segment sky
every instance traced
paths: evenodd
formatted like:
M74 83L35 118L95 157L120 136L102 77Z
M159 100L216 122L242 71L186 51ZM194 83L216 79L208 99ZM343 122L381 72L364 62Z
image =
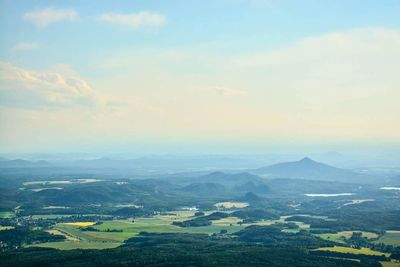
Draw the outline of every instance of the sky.
M8 153L21 152L158 151L162 152L197 151L260 151L270 149L319 147L323 149L377 147L400 147L400 0L206 0L198 1L188 0L42 1L0 0L0 152Z

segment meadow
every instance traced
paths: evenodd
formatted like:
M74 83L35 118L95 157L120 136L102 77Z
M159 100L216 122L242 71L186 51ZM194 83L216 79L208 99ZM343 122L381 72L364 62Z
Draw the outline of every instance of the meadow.
M362 231L340 231L340 232L332 234L331 233L327 234L318 234L317 236L321 237L323 239L340 243L345 244L346 239L350 239L353 233L354 232L361 232L363 237L365 237L369 239L378 238L378 235L375 233Z
M195 211L183 210L179 211L173 211L166 214L130 219L104 221L98 225L93 222L85 222L63 223L56 224L50 231L54 234L60 234L66 236L66 241L62 242L41 243L33 245L39 247L48 247L65 250L77 248L86 249L102 249L119 246L126 240L137 235L141 232L162 233L202 233L210 235L221 232L221 230L225 230L230 234L241 230L250 225L271 225L275 223L284 223L286 218L291 216L283 216L276 220L263 220L253 223L239 225L238 223L242 220L236 217L230 217L213 220L211 225L196 227L180 227L172 224L175 222L189 220L195 218ZM285 229L284 232L297 232L301 229L308 229L310 225L300 222L294 222L300 227L297 229ZM98 231L82 231L81 228L91 226ZM206 211L204 215L209 215L213 211Z
M15 216L15 213L10 211L1 211L0 214L0 218L11 218Z
M400 246L400 231L386 231L386 233L378 239L375 243L383 243L386 245Z
M393 261L382 261L380 262L382 266L383 267L400 267L400 261L396 261L392 260Z
M390 254L377 251L369 249L370 248L361 248L359 249L347 247L334 246L336 247L325 247L319 248L316 250L323 251L329 251L342 253L359 254L370 255L377 256L384 255L389 258Z
M202 233L209 234L218 233L223 229L230 233L238 231L246 227L238 224L239 219L234 217L229 217L214 221L211 225L202 227L188 227L184 228L171 224L175 221L183 221L193 218L195 211L175 211L165 215L158 215L146 218L139 218L127 220L115 220L105 221L97 225L93 222L59 223L52 228L53 234L61 234L68 237L65 242L52 242L32 245L39 247L48 247L65 250L77 248L86 249L102 249L120 246L126 240L137 235L141 232L166 233ZM100 231L81 231L80 227L86 227L90 226Z

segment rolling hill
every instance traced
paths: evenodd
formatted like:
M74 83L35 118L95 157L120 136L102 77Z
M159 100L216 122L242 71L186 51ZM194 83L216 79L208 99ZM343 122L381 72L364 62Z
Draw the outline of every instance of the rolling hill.
M306 157L298 161L280 163L253 170L250 172L268 178L280 178L303 179L311 180L330 181L336 181L352 183L370 183L374 181L374 177L358 173L351 170L334 167L323 163L317 162L307 157Z

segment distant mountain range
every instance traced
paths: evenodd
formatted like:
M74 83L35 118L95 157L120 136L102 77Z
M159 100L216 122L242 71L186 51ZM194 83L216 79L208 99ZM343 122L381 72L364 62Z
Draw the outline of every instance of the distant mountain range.
M239 192L243 193L250 192L265 194L270 191L268 186L262 178L256 175L248 173L240 173L236 174L219 172L214 172L207 175L200 176L196 177L191 177L180 179L180 182L190 183L181 190L202 195L207 194L214 194L212 193L224 194L228 192L234 193L235 192Z
M51 164L48 162L43 160L37 161L31 161L19 159L12 160L2 159L0 161L0 168L22 168L41 167L49 167Z
M376 179L373 177L346 169L339 168L315 161L307 157L306 157L298 161L280 163L249 171L266 178L280 178L303 179L311 180L330 181L336 181L352 183L369 183Z
M190 183L211 183L222 184L233 189L234 186L238 191L265 192L264 181L262 178L273 179L279 178L300 179L327 181L334 181L350 183L370 183L379 181L379 177L357 172L351 170L339 168L315 161L307 157L297 161L280 163L256 169L249 170L242 173L233 173L214 172L201 176L193 177L194 172L190 174L190 171L181 181L190 181ZM159 174L183 172L175 165L178 163L171 160L165 160L162 162L157 162L153 159L149 160L144 158L140 158L127 160L120 160L101 158L102 159L67 162L30 161L21 159L9 160L0 160L0 169L13 169L34 168L41 171L52 168L62 168L66 173L75 171L76 172L89 171L95 174L105 174L107 170L109 174L117 173L120 170L135 169L145 172L156 174L155 169ZM174 165L174 168L167 168L168 165ZM388 178L380 180L384 183ZM392 179L398 184L398 179ZM188 168L182 164L183 169ZM214 166L219 165L216 162ZM205 168L202 173L206 172ZM200 165L199 161L196 165ZM199 170L195 168L191 170ZM231 172L235 170L231 168Z

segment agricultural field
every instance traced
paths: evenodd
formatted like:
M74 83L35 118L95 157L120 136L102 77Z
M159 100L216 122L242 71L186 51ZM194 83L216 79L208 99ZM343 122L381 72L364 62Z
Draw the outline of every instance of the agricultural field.
M377 243L383 243L386 245L400 246L400 231L386 231L386 233L376 241L374 242Z
M15 213L10 211L1 211L0 214L0 218L11 218L15 216Z
M241 230L250 225L271 225L277 223L284 223L286 218L291 216L283 216L279 219L275 220L265 220L249 224L238 224L242 219L232 217L222 218L218 220L213 220L211 225L196 227L180 227L172 224L176 222L189 220L194 218L195 211L185 210L173 211L165 214L133 219L117 220L103 221L100 225L93 222L84 222L62 223L57 224L50 231L54 234L59 234L63 235L67 238L65 242L58 242L38 244L33 246L50 247L60 249L84 248L97 249L101 249L119 246L126 240L137 235L141 232L164 233L204 233L210 235L225 230L230 234ZM295 222L299 227L299 229L285 229L284 232L297 232L301 229L308 229L310 225L300 222ZM337 234L337 240L341 236L350 237L352 232L342 232ZM80 229L89 226L95 229L95 231L83 231ZM213 211L206 211L204 215L209 215Z
M55 235L61 235L65 237L67 241L79 241L79 239L67 234L66 233L56 229L50 229L52 230L47 230L48 233Z
M184 228L171 224L175 221L182 221L190 219L194 217L194 211L176 211L166 215L157 215L153 217L145 218L139 218L132 220L119 220L105 221L97 225L93 222L59 223L50 230L54 234L60 234L67 237L66 242L57 242L37 244L33 245L39 247L48 247L65 250L76 248L87 249L102 249L116 247L122 244L125 240L135 236L142 232L165 233L204 233L209 234L218 233L224 229L231 233L241 230L245 227L237 224L240 219L233 217L229 217L214 221L211 225L200 227L188 227ZM83 231L79 228L90 226L100 231ZM206 212L208 215L210 212Z
M347 247L342 247L336 246L334 247L325 247L319 248L316 250L325 251L329 251L342 253L361 254L368 255L372 255L377 256L384 255L389 258L390 254L372 250L368 248L361 248L359 249Z
M224 208L228 209L235 208L244 208L249 206L249 203L241 202L220 202L213 205L218 208Z
M391 260L393 261L382 261L380 262L382 266L383 267L400 267L400 261L395 261Z
M95 222L73 222L71 223L64 223L67 225L71 225L75 226L84 227L91 226L95 224Z
M8 230L13 229L16 227L10 226L1 226L0 224L0 231L4 230Z
M378 236L376 233L361 231L343 231L333 234L316 234L323 239L340 243L342 243L344 244L347 238L348 239L352 237L353 232L361 232L363 237L365 237L369 239L378 238Z
M29 247L33 247L52 248L62 250L84 249L102 249L115 248L121 245L123 243L111 242L88 242L84 241L78 242L70 241L67 241L63 242L51 242L32 245L26 246Z
M30 218L34 220L47 219L55 219L65 217L71 217L75 215L67 214L39 214L37 215L32 215ZM99 214L85 214L83 215L79 215L82 216L95 216ZM109 215L102 215L102 217L112 217Z

